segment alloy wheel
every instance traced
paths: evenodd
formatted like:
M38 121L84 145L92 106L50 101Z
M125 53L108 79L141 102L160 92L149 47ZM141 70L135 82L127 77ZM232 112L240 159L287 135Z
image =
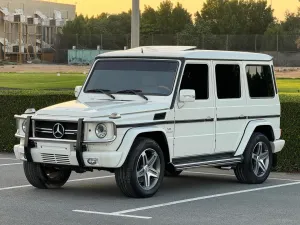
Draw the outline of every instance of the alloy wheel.
M265 175L269 167L269 162L270 160L269 155L269 151L267 145L263 142L258 142L255 146L253 150L252 157L252 168L254 173L257 177L261 177Z
M149 148L149 149L144 150L139 157L137 164L136 173L139 185L145 190L149 190L153 188L157 183L159 179L160 175L160 169L161 165L160 158L156 151L153 149Z

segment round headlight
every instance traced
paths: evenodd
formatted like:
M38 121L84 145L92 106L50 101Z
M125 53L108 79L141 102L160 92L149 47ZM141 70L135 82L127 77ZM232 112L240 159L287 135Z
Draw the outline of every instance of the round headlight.
M95 133L97 137L102 139L103 138L107 135L107 127L103 124L98 124L95 129Z
M26 132L26 120L24 120L22 124L22 129L25 134Z

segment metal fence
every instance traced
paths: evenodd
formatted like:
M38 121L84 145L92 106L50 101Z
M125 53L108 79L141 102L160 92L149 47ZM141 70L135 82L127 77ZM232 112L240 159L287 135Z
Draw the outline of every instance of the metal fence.
M273 56L275 64L279 66L300 66L300 35L183 35L179 34L175 35L166 35L155 34L151 35L140 35L140 45L183 45L196 46L200 49L213 50L243 51L267 53ZM85 34L85 35L74 34L72 35L60 35L56 37L56 41L53 47L55 50L55 61L62 63L68 63L68 50L74 48L78 49L93 50L99 49L108 51L115 50L122 50L125 48L130 48L130 35Z

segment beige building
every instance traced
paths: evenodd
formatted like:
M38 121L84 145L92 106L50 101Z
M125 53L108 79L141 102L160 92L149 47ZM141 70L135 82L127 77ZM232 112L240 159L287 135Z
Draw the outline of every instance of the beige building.
M73 20L75 18L76 12L76 5L57 3L52 1L30 0L0 0L0 7L4 8L8 8L10 12L14 12L16 8L17 9L22 9L24 13L24 15L28 16L32 15L36 12L34 11L39 11L41 12L48 17L53 17L53 11L56 10L61 12L62 13L62 17L65 19Z
M74 20L76 13L76 5L64 4L42 0L0 0L0 60L5 58L9 60L22 62L30 57L29 51L33 54L35 58L42 54L40 49L51 49L55 41L57 34L62 28L68 20Z

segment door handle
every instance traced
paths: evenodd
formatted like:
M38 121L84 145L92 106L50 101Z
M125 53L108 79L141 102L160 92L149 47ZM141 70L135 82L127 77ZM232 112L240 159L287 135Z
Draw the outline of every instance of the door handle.
M204 120L207 121L214 121L214 119L209 116Z
M238 117L241 119L247 119L247 116L241 115Z

